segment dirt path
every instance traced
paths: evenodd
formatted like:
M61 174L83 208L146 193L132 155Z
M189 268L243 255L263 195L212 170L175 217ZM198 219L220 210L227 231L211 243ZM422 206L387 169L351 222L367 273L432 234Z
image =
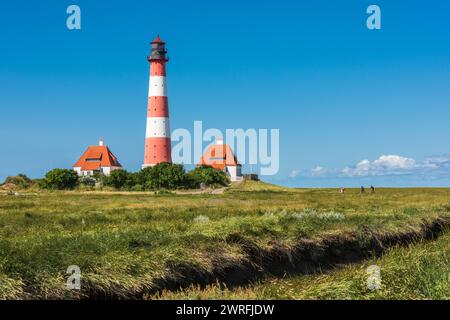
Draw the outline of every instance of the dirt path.
M208 188L203 190L178 190L174 192L177 194L182 195L186 195L205 194L223 194L228 187L222 187L224 188L212 189Z
M230 186L223 187L215 189L208 188L203 190L195 190L181 191L177 191L174 193L179 194L187 194L185 195L192 194L211 194L218 195L222 194L227 190L232 187L235 187L241 184L242 184L243 180L240 181L232 182Z
M212 194L223 194L228 187L222 187L224 188L214 189L209 193Z

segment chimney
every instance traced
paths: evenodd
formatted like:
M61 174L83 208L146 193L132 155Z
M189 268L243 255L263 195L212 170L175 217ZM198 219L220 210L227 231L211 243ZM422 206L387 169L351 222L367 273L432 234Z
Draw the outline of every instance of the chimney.
M221 137L216 137L216 145L223 145L223 138Z
M104 142L103 138L100 138L99 142L99 146L104 146Z

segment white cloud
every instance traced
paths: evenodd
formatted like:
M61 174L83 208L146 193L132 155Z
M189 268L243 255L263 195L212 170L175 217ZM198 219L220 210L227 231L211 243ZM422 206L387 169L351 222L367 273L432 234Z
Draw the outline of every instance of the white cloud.
M289 174L289 178L295 178L299 176L300 172L299 170L294 170Z
M422 164L423 168L429 168L434 169L450 167L450 156L443 155L441 156L434 156L426 158Z
M320 166L316 166L315 168L311 169L311 176L315 177L319 177L324 176L327 172L328 171L324 168Z
M319 177L323 177L329 174L330 174L330 170L327 169L321 166L317 166L309 170L304 170L304 171L296 169L291 171L288 176L290 179L301 177L306 178L310 178L314 177L315 178Z
M351 177L358 176L369 176L390 175L403 174L408 173L412 170L416 168L416 162L414 159L401 156L397 155L382 155L377 159L372 162L366 159L361 161L352 167L345 167L341 172L343 176Z
M396 155L381 155L378 160L373 161L372 165L377 168L396 169L410 169L415 167L416 163L415 159L409 158L408 158Z
M426 158L422 161L417 161L412 158L392 154L390 155L382 155L378 158L372 161L367 159L362 160L352 166L348 166L342 169L330 168L326 168L321 166L317 166L303 173L299 170L294 170L289 174L289 178L297 178L301 176L308 178L330 177L328 178L349 177L388 176L402 175L431 176L437 177L440 176L450 176L450 155L432 156Z

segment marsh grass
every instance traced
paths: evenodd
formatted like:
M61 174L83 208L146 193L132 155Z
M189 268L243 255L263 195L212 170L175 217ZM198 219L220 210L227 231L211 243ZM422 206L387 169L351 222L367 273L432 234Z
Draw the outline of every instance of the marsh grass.
M264 248L269 248L275 242L290 245L303 238L316 239L332 234L369 229L380 232L394 232L416 228L425 220L429 221L439 216L449 216L450 189L378 189L376 194L360 195L356 189L350 190L344 195L333 189L289 189L257 182L250 181L228 189L224 194L158 194L139 192L104 193L74 192L45 192L32 196L0 196L0 298L78 298L84 295L115 298L136 296L155 287L154 280L169 277L175 270L170 266L187 265L203 270L211 270L213 264L223 261L246 259L240 245L226 240L231 234L238 234ZM65 290L66 270L69 265L78 265L82 272L82 292Z
M394 247L390 249L380 258L372 258L363 263L348 265L330 272L320 274L294 277L287 277L283 279L272 279L244 287L229 289L218 283L204 287L194 285L184 290L177 292L164 291L158 294L145 296L149 299L290 299L384 299L432 299L437 300L450 299L450 233L447 233L434 242L426 242L404 247ZM370 290L367 285L367 268L375 265L381 269L381 286L379 290Z

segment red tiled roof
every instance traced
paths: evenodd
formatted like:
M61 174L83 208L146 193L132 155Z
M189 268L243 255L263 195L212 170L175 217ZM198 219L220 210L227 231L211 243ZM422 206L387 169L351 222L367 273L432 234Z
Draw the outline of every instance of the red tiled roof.
M86 162L81 166L81 170L89 170L87 171L94 170L100 170L101 166L99 162Z
M118 161L115 155L111 152L107 146L90 146L84 153L81 157L72 167L81 167L81 170L98 170L102 167L122 167Z
M212 166L214 168L222 170L227 166L240 166L232 150L228 145L224 144L216 144L208 147L207 149L201 158L198 164L199 166L204 165Z

